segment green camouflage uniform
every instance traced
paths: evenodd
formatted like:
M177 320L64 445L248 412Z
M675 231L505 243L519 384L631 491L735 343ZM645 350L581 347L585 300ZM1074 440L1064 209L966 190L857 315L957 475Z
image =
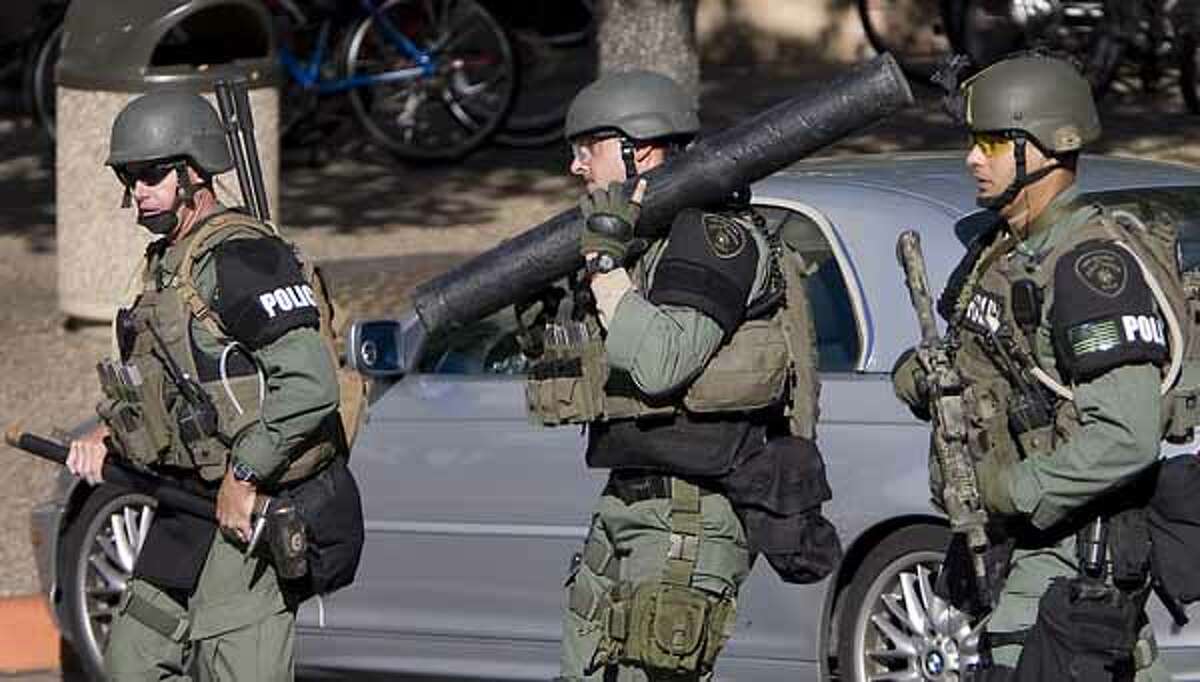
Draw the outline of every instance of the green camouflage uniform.
M1069 519L1069 515L1118 484L1135 476L1158 459L1161 434L1160 369L1150 362L1117 366L1090 380L1073 384L1074 402L1060 404L1056 438L1052 450L1041 456L1029 456L1014 464L1000 483L981 480L981 486L997 485L1010 497L1015 510L1039 530L1047 530ZM1074 530L1091 519L1075 519L1052 534L1063 539L1030 545L1018 544L1011 562L1011 570L987 628L990 633L1009 633L1028 629L1036 619L1039 600L1054 578L1078 575ZM1058 245L1092 227L1098 219L1098 208L1078 205L1078 190L1072 187L1058 196L1029 227L1030 237L994 259L984 268L1009 272L1003 279L1046 272L1052 284L1055 261L1044 261ZM966 383L993 381L997 372L986 350L967 338L955 360ZM1062 383L1048 314L1043 313L1033 346L1040 366ZM1138 681L1170 679L1162 665L1154 660L1153 633L1145 626L1138 648ZM996 663L1014 668L1021 651L1020 645L995 646L992 654ZM1051 309L1054 292L1052 286L1046 286L1043 312ZM940 488L935 462L931 461L934 488ZM1006 301L1008 289L990 292ZM1015 329L1009 308L1002 312ZM986 280L985 272L979 272L971 279ZM959 300L961 305L971 294L967 291Z
M605 626L596 619L595 612L618 582L634 584L660 580L667 567L671 532L672 499L664 498L649 499L627 504L615 495L603 494L595 510L584 549L567 584L561 655L561 680L606 680L604 669L591 666L598 646L603 638ZM631 273L635 288L621 298L609 324L605 348L607 360L611 368L627 371L639 389L649 395L670 394L689 384L702 370L721 344L725 334L715 320L692 308L672 305L655 306L643 293L650 290L658 262L668 242L661 239L638 260ZM699 500L701 533L691 585L709 593L735 598L751 566L745 530L726 496L706 490ZM750 300L754 300L767 284L769 257L768 245L755 233L760 255ZM620 664L615 680L637 682L654 679L639 665ZM672 680L702 679L697 675Z
M200 679L233 680L292 680L295 606L286 599L270 561L259 551L247 561L242 544L216 532L195 589L178 600L146 581L135 576L122 600L109 637L104 663L110 680L160 680L191 679L192 664ZM234 444L231 457L250 466L264 482L278 478L299 446L338 406L338 385L332 360L317 329L299 327L253 353L260 367L265 368L266 388L259 421L248 428ZM174 243L158 255L150 255L148 284L161 290L174 285L183 247ZM217 279L210 252L204 253L193 272L195 287L206 302L212 305ZM193 318L189 325L199 351L216 360L222 349L211 334Z

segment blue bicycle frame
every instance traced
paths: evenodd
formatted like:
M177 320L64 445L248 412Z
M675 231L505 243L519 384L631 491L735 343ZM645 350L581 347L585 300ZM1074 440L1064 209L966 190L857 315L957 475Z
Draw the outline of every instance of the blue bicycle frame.
M280 59L290 76L306 90L315 89L320 95L332 94L370 85L432 76L436 71L436 62L432 51L421 50L402 32L396 28L373 0L361 0L361 4L366 13L372 17L391 46L415 62L416 66L377 74L352 76L330 80L321 79L321 67L326 56L332 20L327 18L322 21L315 47L307 62L301 60L284 45L279 46Z

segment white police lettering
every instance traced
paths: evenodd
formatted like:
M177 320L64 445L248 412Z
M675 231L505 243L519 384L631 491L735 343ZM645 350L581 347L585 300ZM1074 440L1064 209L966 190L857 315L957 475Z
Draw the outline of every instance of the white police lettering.
M982 293L976 293L968 305L966 313L967 320L982 331L996 332L1000 327L1000 304L996 299Z
M1164 322L1156 316L1138 315L1126 315L1121 318L1123 330L1127 342L1140 342L1164 346L1166 345Z
M315 295L311 287L306 284L277 288L273 291L262 294L257 298L269 318L274 318L279 311L288 312L299 308L316 307Z

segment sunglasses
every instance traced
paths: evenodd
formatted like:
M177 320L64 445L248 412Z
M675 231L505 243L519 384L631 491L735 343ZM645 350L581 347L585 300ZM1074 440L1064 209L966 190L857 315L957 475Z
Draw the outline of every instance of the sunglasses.
M1005 132L974 132L969 135L968 143L971 148L978 147L983 154L988 157L994 157L1011 151L1013 144L1012 134Z
M155 186L162 182L176 167L175 162L150 162L146 163L134 163L112 168L120 181L125 187L132 188L139 182L149 186Z
M574 159L579 163L585 165L590 165L595 155L594 149L596 145L605 140L617 137L616 135L593 135L579 138L571 142L571 148Z

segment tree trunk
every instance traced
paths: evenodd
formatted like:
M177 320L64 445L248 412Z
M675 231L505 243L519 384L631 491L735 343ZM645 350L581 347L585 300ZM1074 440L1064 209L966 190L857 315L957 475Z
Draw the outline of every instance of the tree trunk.
M599 74L642 69L656 71L674 79L697 101L699 93L699 58L695 25L698 0L595 0L598 19Z

